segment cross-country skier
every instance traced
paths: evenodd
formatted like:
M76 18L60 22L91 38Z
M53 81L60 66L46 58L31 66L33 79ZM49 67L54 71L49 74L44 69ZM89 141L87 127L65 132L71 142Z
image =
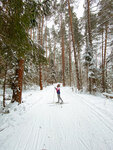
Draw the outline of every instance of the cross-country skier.
M58 102L57 103L61 103L62 104L63 102L62 98L60 96L60 83L59 85L58 83L57 88L55 88L57 93L58 98ZM61 101L62 102L60 102L60 101Z

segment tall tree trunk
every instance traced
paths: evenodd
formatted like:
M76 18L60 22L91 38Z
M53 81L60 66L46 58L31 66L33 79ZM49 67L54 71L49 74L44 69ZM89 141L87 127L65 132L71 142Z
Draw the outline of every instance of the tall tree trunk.
M62 17L62 13L61 15L61 40L62 54L62 76L63 82L63 86L65 86L65 60L64 51L65 51L64 48L65 50L64 45L64 29Z
M89 77L89 91L91 95L92 89L92 79L93 78Z
M47 58L47 21L46 19L46 23L45 32L45 41L46 47L45 45L46 51L46 60Z
M72 78L72 70L71 57L71 40L70 29L69 31L69 72L70 82L70 86L71 88Z
M76 53L75 42L73 30L72 17L70 5L70 1L68 0L68 8L70 21L70 25L72 38L73 45L74 55L75 63L76 69L76 73L77 85L77 89L80 90L80 85L79 76L78 65L77 54Z
M107 78L108 74L107 69L107 60L106 62L106 72L105 73L106 77L105 75L106 81L106 86L107 84ZM105 87L107 88L107 86ZM107 90L108 89L106 89L106 90Z
M43 33L44 21L44 17L43 15L41 22L42 23L41 30L41 46L43 46Z
M80 47L79 42L77 42L78 54L78 61L79 73L80 77L79 75L80 83L80 87L82 90L82 79L81 66L81 60L80 51Z
M86 70L86 80L87 84L86 82L87 86L87 90L88 90L89 80L88 74L89 70L89 65L87 63Z
M5 97L6 85L6 81L7 69L7 62L6 64L5 73L3 86L3 107L5 107Z
M17 78L18 82L17 87L17 92L16 101L19 103L23 102L22 101L22 84L23 80L24 66L24 60L23 59L19 59L18 64L17 75L18 77Z
M105 79L106 81L105 76L105 70L107 69L106 64L106 55L107 45L107 41L108 29L108 25L106 23L105 28L105 47L104 52L103 65L103 71L104 83L103 92L105 92L106 88L106 82Z
M87 11L88 25L88 31L89 41L90 47L92 50L92 39L91 26L90 13L90 0L87 0ZM92 83L93 79L92 80L90 76L89 78L89 90L90 94L92 91L92 87L93 81ZM92 56L93 56L93 52L91 51Z
M102 88L103 90L101 91L105 92L105 87L104 74L104 62L103 64L104 60L103 62L104 58L104 57L103 53L104 55L103 50L104 52L103 47L103 29L102 32Z
M89 40L90 46L92 49L92 39L91 26L90 13L90 0L87 0L87 5L88 5L87 9L88 13L87 12L88 18L88 30Z
M112 82L112 85L111 85L111 91L113 92L113 82ZM112 60L112 72L113 72L113 60ZM113 79L113 76L112 79ZM112 80L113 81L113 80Z
M107 44L107 39L108 29L108 25L106 23L105 30L105 44L104 57L104 68L106 64L106 56Z
M45 32L45 47L46 51L45 56L47 60L47 53L48 49L47 44L47 19L46 17L46 21ZM44 75L44 81L48 80L47 79L47 63L45 69L46 73Z
M113 58L111 60L111 71L113 74ZM111 84L111 89L113 93L113 75L111 78L112 83ZM113 51L111 51L111 52L112 58L113 56Z
M38 30L39 28L38 32L39 32L38 40L41 46L43 46L42 37L42 33L43 29L41 29L41 23L44 24L41 22L44 22L40 19L39 25L38 28L39 26ZM39 67L39 80L40 90L43 90L42 79L42 67L40 62ZM42 25L42 26L43 26L44 25Z
M86 68L86 85L88 91L89 79L88 75L89 69L89 65L87 63ZM86 49L88 46L88 37L87 32L88 34L88 28L86 24L86 31L85 35L86 39L85 37L86 43Z
M43 90L42 79L42 69L40 64L39 67L39 78L40 90Z

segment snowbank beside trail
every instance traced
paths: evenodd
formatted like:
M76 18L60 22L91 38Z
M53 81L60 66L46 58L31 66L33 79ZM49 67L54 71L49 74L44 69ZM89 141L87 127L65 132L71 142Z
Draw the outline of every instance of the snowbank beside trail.
M23 121L23 116L32 109L32 107L36 105L41 99L41 95L40 95L41 93L39 89L39 87L33 86L35 87L31 87L31 89L27 90L23 90L22 99L22 103L20 105L16 102L7 104L5 109L3 110L2 106L0 112L0 131L4 131L3 130L12 126L16 126L19 122ZM9 113L6 112L9 111Z
M86 94L82 94L78 95L82 98L83 98L84 101L89 105L97 110L99 110L99 112L100 112L112 120L110 121L113 121L113 99L109 99L104 97L103 95L99 96L95 96Z

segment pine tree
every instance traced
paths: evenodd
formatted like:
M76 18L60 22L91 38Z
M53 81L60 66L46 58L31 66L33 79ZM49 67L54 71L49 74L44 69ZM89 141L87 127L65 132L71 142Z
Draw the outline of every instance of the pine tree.
M94 47L94 43L93 42L95 38L95 33L97 33L92 31L96 29L96 17L91 11L91 1L87 0L86 2L85 0L85 7L86 5L85 9L86 9L84 13L85 25L85 39L86 45L84 59L85 57L85 62L84 64L86 68L86 77L87 85L88 89L87 90L91 93L96 90L96 64L95 60L96 54Z
M107 85L106 77L105 75L107 70L106 61L106 56L108 44L108 37L110 34L110 32L109 32L112 25L113 24L112 19L112 13L113 9L112 2L113 1L109 0L106 2L105 0L101 0L99 3L99 10L100 8L98 15L99 20L98 18L99 28L99 32L101 32L102 36L102 90L104 93L107 87L106 83ZM104 39L104 35L105 33L105 37Z
M70 20L70 26L72 38L73 44L74 56L76 69L76 73L77 85L77 89L80 90L80 82L79 77L78 64L77 54L75 46L74 32L73 30L72 17L71 9L69 0L68 1L68 8Z
M46 2L46 1L41 2L43 3L36 3L36 2L32 0L22 2L24 1L21 0L16 0L12 1L1 2L3 5L0 6L1 13L0 20L0 29L1 33L0 38L2 39L1 46L3 49L3 45L7 45L7 51L8 55L10 51L13 51L13 53L17 59L17 66L15 75L16 75L15 83L13 83L16 90L14 92L13 98L20 103L21 103L22 84L24 67L24 60L27 53L31 50L32 50L32 42L29 38L28 31L31 27L32 25L36 24L35 21L36 16L41 14L45 15L49 13L48 12L50 5L50 1ZM35 46L35 49L39 48Z

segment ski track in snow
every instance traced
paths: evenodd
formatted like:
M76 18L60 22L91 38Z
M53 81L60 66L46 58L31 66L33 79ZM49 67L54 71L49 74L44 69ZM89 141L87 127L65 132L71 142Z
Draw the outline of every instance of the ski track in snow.
M4 130L0 132L0 150L113 150L113 120L109 118L106 114L94 105L91 104L89 99L87 96L73 93L70 88L61 88L61 96L65 103L61 105L53 103L57 100L56 92L53 96L53 86L45 88L42 93L42 91L37 99L41 98L26 114L24 114L23 118L19 123ZM104 104L104 99L103 102ZM54 101L53 100L54 97Z

